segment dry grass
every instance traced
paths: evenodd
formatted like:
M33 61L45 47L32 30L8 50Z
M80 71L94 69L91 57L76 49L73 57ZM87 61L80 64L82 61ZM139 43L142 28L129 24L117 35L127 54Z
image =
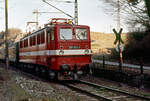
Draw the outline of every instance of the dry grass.
M115 38L115 34L108 34L97 32L91 32L91 41L92 39L91 47L94 53L99 53L100 51L100 54L103 50L104 54L106 52L110 52L107 50L115 47L115 45L113 44L116 37ZM122 34L122 38L125 42L126 38L126 34Z

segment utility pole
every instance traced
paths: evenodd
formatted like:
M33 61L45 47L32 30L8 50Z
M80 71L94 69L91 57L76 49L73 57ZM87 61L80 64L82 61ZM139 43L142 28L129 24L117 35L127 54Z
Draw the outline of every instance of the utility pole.
M5 0L5 26L6 24L5 29L5 52L6 66L6 71L9 67L9 61L8 48L8 2L9 1Z
M75 24L78 25L78 2L79 1L75 0L75 9L74 7L75 13L74 12L75 16L74 14L75 17Z
M120 27L120 0L116 1L118 2L118 11L117 14L118 12L117 17L117 30L119 33Z

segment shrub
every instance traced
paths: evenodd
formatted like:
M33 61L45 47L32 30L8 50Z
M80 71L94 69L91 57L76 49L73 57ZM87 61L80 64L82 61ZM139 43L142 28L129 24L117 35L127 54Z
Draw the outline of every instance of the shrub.
M150 60L150 55L149 57L150 49L150 44L149 46L150 40L150 33L146 32L131 32L133 33L128 33L127 40L127 44L125 46L125 51L123 52L124 56L124 58L129 59L133 58L137 60L140 60L141 58L145 59L143 60L146 61Z

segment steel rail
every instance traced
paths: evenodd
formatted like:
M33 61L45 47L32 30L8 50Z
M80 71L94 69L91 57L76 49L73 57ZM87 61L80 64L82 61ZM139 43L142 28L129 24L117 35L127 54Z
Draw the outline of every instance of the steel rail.
M144 97L145 96L141 96L134 94L132 94L128 92L123 91L116 89L115 89L108 87L102 85L96 84L89 82L81 80L79 80L79 82L84 84L92 86L98 88L102 88L112 91L120 93L131 96L145 100L146 100L150 101L150 98Z
M70 85L67 83L61 82L62 85L67 87L71 89L79 92L87 95L88 96L98 99L100 101L114 101L112 99L106 98L106 97L95 94L92 93L88 91L81 89L76 86Z

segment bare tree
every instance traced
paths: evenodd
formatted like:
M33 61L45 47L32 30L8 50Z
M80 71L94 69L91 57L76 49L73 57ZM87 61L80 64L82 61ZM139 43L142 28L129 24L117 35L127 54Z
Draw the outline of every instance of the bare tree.
M8 35L9 43L14 41L21 32L22 34L22 30L18 28L11 28L9 29L8 30ZM1 32L0 33L0 47L2 44L3 46L5 41L4 40L4 36L5 32L3 31Z
M145 28L150 29L150 6L149 8L150 4L150 0L120 0L120 1L121 17L124 22L130 26L128 27L134 28L139 27L137 28L141 27L139 28ZM106 4L107 6L107 7L103 9L107 11L106 12L112 15L117 16L114 14L118 14L114 12L117 12L117 0L98 0Z
M22 33L22 30L18 28L9 28L8 31L8 37L11 38L15 37L16 36L21 33Z

